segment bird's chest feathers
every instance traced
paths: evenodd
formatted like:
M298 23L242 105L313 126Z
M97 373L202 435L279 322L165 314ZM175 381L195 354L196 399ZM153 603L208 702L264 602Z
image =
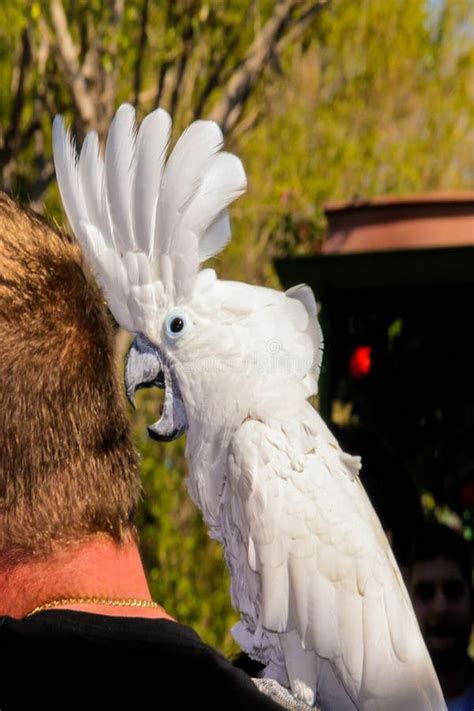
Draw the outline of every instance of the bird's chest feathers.
M196 505L202 511L204 519L208 527L211 537L223 541L220 534L221 528L221 504L226 478L226 468L228 443L220 437L208 439L197 432L190 431L187 436L186 455L189 467L188 487L190 495Z

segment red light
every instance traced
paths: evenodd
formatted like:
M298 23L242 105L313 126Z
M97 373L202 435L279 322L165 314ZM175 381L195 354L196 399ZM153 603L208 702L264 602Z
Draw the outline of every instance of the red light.
M357 346L355 349L350 359L349 367L351 376L354 378L359 379L367 376L370 372L372 364L371 354L372 350L372 346Z

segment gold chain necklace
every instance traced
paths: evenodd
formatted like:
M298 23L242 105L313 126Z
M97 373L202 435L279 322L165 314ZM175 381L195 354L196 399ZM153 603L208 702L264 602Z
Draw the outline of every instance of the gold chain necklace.
M96 597L79 597L77 598L62 598L48 601L36 607L24 617L28 617L44 610L48 610L52 608L66 605L79 604L94 604L110 606L128 606L144 608L160 608L159 604L151 600L131 599L112 599Z

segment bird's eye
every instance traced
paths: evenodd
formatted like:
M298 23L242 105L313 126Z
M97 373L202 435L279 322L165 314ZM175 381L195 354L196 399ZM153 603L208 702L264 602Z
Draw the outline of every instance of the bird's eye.
M188 330L190 326L190 319L186 312L180 308L176 308L170 311L165 320L165 330L168 337L174 340L178 338Z
M182 330L184 326L184 322L182 318L178 317L176 317L171 321L170 326L170 331L174 333L178 333Z

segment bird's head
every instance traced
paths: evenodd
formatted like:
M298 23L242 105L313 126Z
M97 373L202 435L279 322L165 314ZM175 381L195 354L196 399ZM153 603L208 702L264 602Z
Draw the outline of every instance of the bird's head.
M240 421L258 405L272 408L276 400L306 397L316 392L322 345L322 341L316 317L316 306L309 287L302 287L286 293L237 282L220 281L213 270L205 269L199 273L192 299L179 305L170 304L162 313L157 332L149 337L141 333L136 336L128 352L125 370L125 388L130 401L134 404L134 393L139 388L156 386L166 389L161 418L148 428L151 436L160 440L170 440L180 436L191 422L206 427L207 431L225 426L234 419Z
M70 222L103 288L111 310L119 324L136 335L126 358L125 383L127 395L133 404L135 391L144 387L165 387L165 398L160 420L148 428L151 436L164 441L177 438L197 419L209 426L208 418L218 417L221 422L246 413L256 400L268 401L287 386L307 396L315 392L322 344L313 294L308 287L298 287L285 293L235 282L220 281L212 269L199 270L199 264L222 250L231 237L227 206L246 189L246 178L240 159L222 151L223 137L217 124L207 121L195 121L180 137L166 162L166 155L171 129L171 118L160 108L145 118L137 132L133 107L124 104L117 112L110 129L104 158L100 155L96 133L87 134L79 158L60 117L56 118L53 129L54 158L61 195Z

